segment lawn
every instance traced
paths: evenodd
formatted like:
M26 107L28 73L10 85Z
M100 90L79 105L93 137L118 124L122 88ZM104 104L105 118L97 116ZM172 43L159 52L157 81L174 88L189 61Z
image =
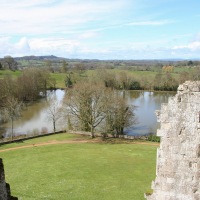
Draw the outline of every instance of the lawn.
M140 144L122 144L98 143L77 143L71 144L61 144L27 148L3 152L0 152L0 157L3 158L6 176L6 180L11 186L12 194L22 200L44 199L53 200L57 199L62 200L70 199L71 200L117 200L144 200L143 194L150 188L151 182L155 177L156 153L156 146ZM69 140L80 139L84 139L80 136L65 134L61 134L48 137L25 141L26 145L40 142ZM2 149L24 145L24 143L3 145L0 149Z

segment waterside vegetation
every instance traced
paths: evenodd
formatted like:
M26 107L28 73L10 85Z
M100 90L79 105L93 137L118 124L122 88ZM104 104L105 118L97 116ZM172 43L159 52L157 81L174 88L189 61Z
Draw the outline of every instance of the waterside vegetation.
M103 137L110 133L116 136L124 134L124 128L135 123L134 107L130 107L123 98L123 96L117 95L116 90L150 90L173 91L177 89L178 85L186 80L196 80L200 79L200 70L199 63L188 62L187 65L178 65L178 62L173 65L165 62L161 63L149 62L149 67L147 62L115 61L100 61L63 60L50 56L52 60L48 59L41 59L29 62L33 66L22 66L23 60L10 57L6 57L0 60L1 64L0 77L0 111L4 113L9 110L6 102L10 99L14 100L10 102L18 102L19 105L36 100L42 97L47 97L47 89L63 88L67 88L66 97L62 108L54 103L54 105L51 104L48 117L52 121L55 133L56 129L56 122L61 116L61 109L63 117L65 115L65 123L72 129L76 129L91 132L91 136L94 137L94 133L96 129L101 132ZM11 115L6 118L1 117L0 121L10 119L13 125L13 121L20 113L20 109L11 104L12 110ZM141 66L135 65L140 63ZM2 117L7 115L1 114ZM40 65L36 65L39 61ZM156 138L149 138L153 140Z

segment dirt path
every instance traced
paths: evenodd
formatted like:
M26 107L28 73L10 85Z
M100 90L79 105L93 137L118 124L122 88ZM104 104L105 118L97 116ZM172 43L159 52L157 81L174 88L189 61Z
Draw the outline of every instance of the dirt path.
M144 145L155 146L159 147L160 145L160 143L155 143L141 142L135 142L131 144L139 144Z
M44 146L48 145L63 144L70 144L87 143L97 143L101 141L97 140L71 140L59 141L53 140L55 141L44 142L33 144L26 145L22 146L9 148L0 150L0 152L10 151L15 150L27 148L36 147ZM159 144L155 143L156 144L151 143L139 142L134 142L129 144L137 144L146 145L155 146L159 146Z
M16 147L9 148L0 150L0 152L2 152L14 150L27 148L36 147L49 145L60 144L67 144L82 143L87 143L91 142L92 143L91 141L87 140L67 140L63 141L54 141L44 142L33 144L27 145ZM95 142L94 140L93 144Z

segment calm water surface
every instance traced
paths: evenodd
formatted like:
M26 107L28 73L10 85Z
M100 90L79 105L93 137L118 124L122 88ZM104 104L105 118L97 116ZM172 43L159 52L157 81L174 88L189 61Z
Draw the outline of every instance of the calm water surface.
M21 117L14 121L14 135L33 134L37 134L43 132L41 131L48 132L53 132L53 127L52 123L48 118L47 110L48 111L47 99L44 98L40 100L31 104L32 105L27 106L23 112ZM60 103L61 103L64 96L65 92L64 90L58 90L54 91L50 91L48 92L48 96L47 98L54 96L55 96ZM0 129L0 135L9 136L11 133L11 122L7 122L9 123L1 124ZM64 129L63 124L59 123L58 123L57 127L59 131L60 130Z
M137 106L135 112L137 119L138 123L132 127L125 130L125 133L129 135L142 135L150 133L155 133L157 128L159 125L156 120L155 110L159 110L162 103L168 103L168 98L175 95L175 93L167 92L159 92L137 91L126 91L122 93L124 97L128 102L131 105ZM22 112L22 116L18 119L14 121L14 135L29 134L39 133L43 131L53 132L52 122L47 119L47 113L48 107L46 103L46 99L41 99L40 101L36 102L29 106ZM1 124L0 129L0 134L8 137L11 132L11 126L10 121L9 123ZM65 92L64 90L57 90L55 91L49 92L49 96L55 96L61 104L64 96ZM66 128L66 124L60 121L57 126L57 130L62 130Z
M136 106L135 112L137 119L137 124L125 130L126 134L129 135L143 135L151 133L156 133L157 128L159 127L159 122L158 124L157 119L155 114L155 110L160 110L161 106L162 103L166 103L168 102L168 98L173 96L177 93L173 92L159 92L139 91L126 91L125 94L124 94L130 105L132 105Z

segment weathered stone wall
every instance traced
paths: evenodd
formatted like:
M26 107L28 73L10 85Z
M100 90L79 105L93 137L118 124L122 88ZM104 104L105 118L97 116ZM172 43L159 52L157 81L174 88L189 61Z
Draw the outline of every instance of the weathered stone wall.
M149 200L200 200L200 82L192 82L188 81L179 86L177 94L175 97L169 99L168 104L162 105L161 110L157 112L158 121L161 121L161 128L157 131L157 135L162 137L160 147L157 152L157 160L156 179L152 184L153 194L146 197Z
M19 198L13 197L11 196L10 192L10 188L9 184L6 183L5 180L4 168L3 163L1 157L0 159L0 200L16 200Z
M2 159L0 159L0 200L4 200L7 199L7 195L8 197L7 192L6 184L5 180L4 169L2 161Z

